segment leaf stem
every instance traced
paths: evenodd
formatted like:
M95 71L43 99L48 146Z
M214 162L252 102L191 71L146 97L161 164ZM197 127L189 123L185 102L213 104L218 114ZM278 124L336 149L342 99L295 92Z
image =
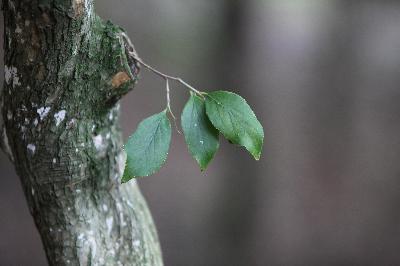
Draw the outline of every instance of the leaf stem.
M172 110L171 106L170 93L169 81L168 79L164 79L166 80L166 88L167 106L167 110L170 114L173 119L176 130L179 134L182 134L178 127L177 123L177 119Z
M169 85L169 81L167 78L166 80L166 92L167 104L167 108L169 112L170 112L174 119L175 119L175 116L174 116L172 111L171 108L170 91Z

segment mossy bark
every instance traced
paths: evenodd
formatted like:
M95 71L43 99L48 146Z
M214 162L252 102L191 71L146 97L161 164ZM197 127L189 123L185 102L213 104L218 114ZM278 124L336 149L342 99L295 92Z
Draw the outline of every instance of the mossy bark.
M104 22L93 12L93 0L3 0L5 35L4 41L5 57L5 78L4 87L0 97L2 106L2 146L14 163L19 176L32 214L42 239L50 265L163 265L157 234L150 214L136 183L120 184L124 161L119 123L119 109L118 100L132 88L137 80L138 66L126 56L127 47L120 35L123 30L109 22Z

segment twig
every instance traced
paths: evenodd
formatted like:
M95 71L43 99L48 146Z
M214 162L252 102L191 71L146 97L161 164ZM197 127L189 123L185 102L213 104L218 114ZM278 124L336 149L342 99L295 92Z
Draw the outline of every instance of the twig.
M205 93L197 90L192 86L190 85L180 78L165 74L146 63L139 57L134 47L134 46L128 36L123 32L120 34L128 45L128 52L129 56L142 65L147 69L166 80L173 80L180 83L181 84L199 96L204 98Z

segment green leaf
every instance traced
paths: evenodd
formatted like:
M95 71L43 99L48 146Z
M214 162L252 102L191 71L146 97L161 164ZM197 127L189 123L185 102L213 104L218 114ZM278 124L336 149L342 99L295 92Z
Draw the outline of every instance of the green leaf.
M213 125L231 142L245 147L253 156L256 160L260 159L264 136L263 128L250 107L242 97L233 93L225 91L217 91L206 94L206 112Z
M199 165L201 170L205 170L219 148L219 133L210 122L206 114L205 105L204 101L199 97L195 95L191 95L190 99L185 106L181 118L181 123L187 145L190 152Z
M165 111L154 115L142 121L139 125L135 133L129 138L127 143L125 146L125 150L127 154L127 159L124 173L122 179L123 183L127 182L133 178L138 177L142 177L151 175L158 171L165 162L167 157L171 139L171 125L165 109Z

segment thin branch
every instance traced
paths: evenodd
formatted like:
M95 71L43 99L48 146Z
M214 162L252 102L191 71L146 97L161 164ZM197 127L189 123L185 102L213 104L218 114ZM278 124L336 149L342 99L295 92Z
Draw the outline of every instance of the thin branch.
M180 78L165 74L146 63L139 57L134 47L134 46L128 36L123 32L120 35L122 36L128 45L128 50L129 56L142 65L147 69L166 80L173 80L177 82L178 82L196 94L202 97L204 97L205 93L197 90L192 86L190 85Z

